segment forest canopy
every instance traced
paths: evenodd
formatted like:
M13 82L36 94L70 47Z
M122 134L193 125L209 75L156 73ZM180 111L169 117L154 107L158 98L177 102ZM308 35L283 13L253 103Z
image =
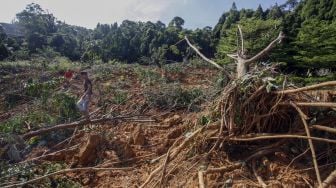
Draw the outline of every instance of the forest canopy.
M22 11L17 14L15 20L12 24L0 24L0 60L13 60L30 59L34 57L52 58L58 56L64 56L73 61L90 62L100 61L105 62L115 60L129 63L158 64L170 62L182 62L195 55L189 48L187 44L181 41L186 36L208 57L217 59L217 61L224 64L234 62L225 55L236 50L237 46L237 24L241 25L246 39L247 55L251 55L263 48L268 42L275 38L279 31L283 31L287 37L283 44L275 49L271 56L261 59L265 62L280 62L285 64L284 69L291 72L302 72L312 69L318 69L323 68L335 70L336 52L336 2L332 0L288 0L284 5L277 4L267 9L260 6L255 10L249 9L238 9L234 2L229 11L222 14L214 28L209 27L191 30L183 27L185 22L182 17L175 17L166 25L159 21L155 23L151 22L137 22L126 20L121 23L105 24L98 23L93 30L67 24L58 20L50 13L44 10L37 4L30 4ZM9 25L20 33L15 35L7 30Z

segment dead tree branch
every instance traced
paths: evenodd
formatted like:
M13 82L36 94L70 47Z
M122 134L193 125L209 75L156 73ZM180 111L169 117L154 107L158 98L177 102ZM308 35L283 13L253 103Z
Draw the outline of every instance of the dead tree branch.
M206 187L204 181L205 183L204 178L204 171L198 171L199 186L199 188L205 188Z
M196 46L192 45L187 37L185 35L185 39L189 46L200 56L206 61L211 64L213 65L220 70L224 70L224 68L219 65L215 62L209 59L198 50Z
M285 37L283 33L284 32L280 32L277 38L270 43L267 47L262 50L257 54L251 58L250 59L246 59L244 45L244 40L243 33L242 29L240 25L238 25L238 29L241 41L241 49L238 48L237 54L237 58L236 56L231 54L227 54L227 56L233 59L237 62L237 77L239 78L245 75L249 70L249 65L254 62L255 62L260 59L266 55L275 47L277 43L281 43L284 37Z
M284 90L282 91L277 91L276 94L287 94L300 92L305 91L313 90L324 87L336 86L336 81L330 81L322 83L309 86L295 89Z
M242 30L240 25L238 25L238 28L241 40L241 55L244 55L245 51L244 46L244 39Z
M133 117L131 116L121 116L117 117L107 118L94 119L90 121L85 120L73 122L71 123L61 124L49 127L46 127L38 130L32 131L27 133L22 136L23 139L28 139L35 136L47 133L52 131L64 129L73 128L84 125L89 124L99 124L111 122L114 122L118 120L131 121L135 122L138 120L134 119L130 119ZM150 120L145 120L141 119L141 122L152 122L155 120L148 119Z
M204 55L198 50L196 46L192 45L188 38L187 37L186 35L185 38L185 39L187 43L201 58L207 62L211 64L220 70L223 71L224 74L229 78L231 78L232 77L230 73L228 72L222 67L215 62L211 60Z
M295 135L276 134L256 134L253 136L246 136L234 137L228 138L228 140L235 141L248 142L264 140L277 139L293 138L294 139L311 139L317 141L323 142L336 144L336 140L326 139L324 138L312 137L297 135L293 134ZM218 137L211 137L212 140L218 139Z
M336 181L336 170L335 170L325 179L320 187L321 188L325 188L329 187L332 183Z
M332 133L336 134L336 129L334 128L332 128L320 125L312 125L311 127L314 129L324 131L331 133Z
M314 167L315 167L316 176L320 187L322 186L322 182L321 178L317 161L316 156L315 149L311 138L309 138L308 141L312 155ZM308 125L305 118L307 116L304 113L296 104L292 103L291 103L294 108L296 109L300 116L302 121L305 128L306 133L308 137L312 137L311 136Z
M283 33L284 32L280 32L277 38L270 43L267 47L258 53L258 54L251 58L244 61L248 64L248 65L258 60L266 55L275 47L277 43L281 43L284 37L285 37Z

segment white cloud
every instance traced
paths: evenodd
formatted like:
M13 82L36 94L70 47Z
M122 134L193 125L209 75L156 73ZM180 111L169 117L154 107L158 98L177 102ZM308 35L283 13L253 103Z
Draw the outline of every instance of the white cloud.
M0 22L10 22L15 16L15 14L23 10L27 4L34 2L40 4L43 8L54 14L56 18L70 24L94 28L98 22L103 23L111 24L115 22L121 23L125 19L136 21L151 21L155 22L160 20L166 23L170 21L175 16L180 16L186 20L186 27L203 27L207 25L214 25L224 10L229 10L233 0L213 0L209 1L201 0L1 0L0 13ZM283 2L286 0L235 0L241 9L243 6L254 7L263 2L266 7L271 3L276 1Z
M132 5L128 8L129 16L134 19L143 21L150 20L157 20L161 19L164 14L169 10L174 3L174 1L160 0L137 0L133 1Z
M26 5L33 2L41 5L43 9L47 10L55 15L60 20L68 23L94 28L98 22L103 23L107 23L120 22L126 19L137 21L154 21L161 20L170 11L172 11L173 5L186 3L189 0L5 0L0 8L0 22L3 21L8 22L14 18L16 13L24 9Z

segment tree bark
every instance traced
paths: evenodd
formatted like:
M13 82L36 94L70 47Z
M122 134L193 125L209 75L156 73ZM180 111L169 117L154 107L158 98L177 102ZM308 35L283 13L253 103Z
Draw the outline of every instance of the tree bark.
M237 70L236 68L237 74L237 78L240 78L249 72L249 66L244 59L239 56L237 59Z
M277 38L270 43L267 47L262 50L257 54L251 58L249 59L247 59L244 53L245 53L244 44L244 39L242 29L240 25L238 25L238 29L241 41L241 49L238 48L237 54L236 56L238 57L234 57L233 55L228 54L228 56L234 59L237 63L237 69L236 67L237 74L237 78L240 78L249 72L249 67L251 63L255 62L269 53L276 45L278 43L282 42L282 40L284 37L283 33L281 31L279 34Z

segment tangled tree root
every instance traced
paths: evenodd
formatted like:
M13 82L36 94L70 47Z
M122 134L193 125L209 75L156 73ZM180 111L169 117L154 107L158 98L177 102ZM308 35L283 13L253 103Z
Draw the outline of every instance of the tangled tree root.
M312 183L320 187L325 187L335 180L335 171L328 176L324 173L320 174L319 163L325 165L332 161L332 152L327 152L324 148L336 149L335 130L331 125L319 123L329 118L328 114L336 105L333 101L323 102L319 101L310 95L309 91L319 89L323 87L331 87L336 86L336 82L328 82L302 88L293 89L284 83L281 90L273 86L269 82L255 76L251 76L231 81L225 88L210 115L212 121L186 136L181 136L168 151L165 159L148 177L141 187L150 186L155 187L159 182L161 187L170 185L181 186L174 184L173 177L169 179L170 171L178 170L179 174L185 181L186 186L188 179L197 177L199 187L206 187L207 175L216 174L220 175L215 181L219 180L225 174L240 170L249 169L251 176L255 181L254 185L265 187L271 185L272 180L262 178L257 166L265 156L273 155L278 151L290 155L292 147L303 149L304 153L300 157L304 155L311 160L314 166L316 177L310 177L310 183L306 177L301 177L302 181L310 184ZM296 158L294 158L287 167L282 173L286 173ZM285 177L280 171L276 176ZM293 142L293 139L299 139L303 142ZM311 150L311 156L307 156L307 150ZM296 173L296 177L300 178L301 174ZM314 145L313 141L320 143ZM282 180L277 179L277 183ZM323 177L327 180L322 181Z

